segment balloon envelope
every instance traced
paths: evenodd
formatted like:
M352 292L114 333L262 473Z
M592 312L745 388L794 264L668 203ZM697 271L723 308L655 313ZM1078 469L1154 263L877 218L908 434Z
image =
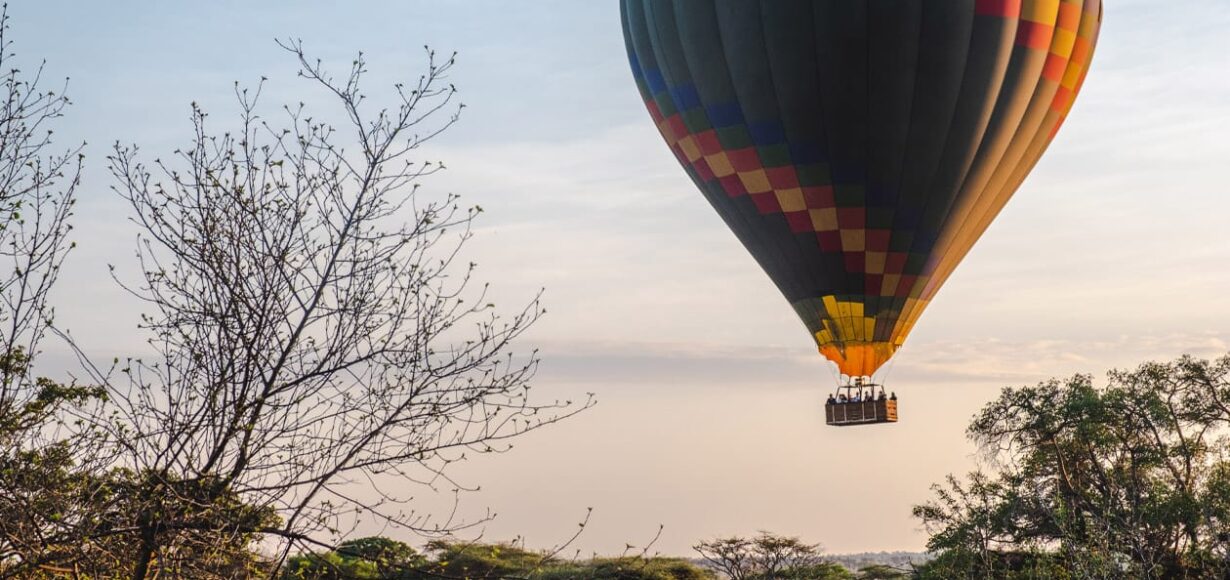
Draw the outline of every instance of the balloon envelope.
M621 0L623 28L634 77L654 122L696 185L793 306L824 355L849 376L870 376L900 347L930 300L1037 163L1070 111L1090 64L1102 18L1102 0Z

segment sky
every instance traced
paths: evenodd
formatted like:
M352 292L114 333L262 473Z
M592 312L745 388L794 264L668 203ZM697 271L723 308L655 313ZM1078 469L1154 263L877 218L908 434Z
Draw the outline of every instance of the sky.
M645 113L628 69L615 1L542 0L177 2L10 0L13 49L28 66L46 58L49 79L67 77L74 106L56 130L62 145L86 141L87 164L75 223L77 244L55 296L58 318L88 354L101 360L144 352L136 322L142 307L109 279L109 264L126 280L136 274L134 232L103 161L113 142L135 143L151 156L167 153L190 138L189 103L200 102L220 131L230 127L234 84L269 79L263 102L271 117L285 101L327 105L273 39L302 38L308 50L341 72L359 50L370 60L369 92L374 100L422 71L424 45L460 55L452 80L466 106L461 122L422 153L450 167L423 186L441 194L453 192L486 209L468 254L509 310L544 289L548 315L524 338L522 349L541 348L543 363L534 385L544 398L597 396L598 406L566 422L527 436L508 454L475 458L454 472L462 482L482 489L462 496L458 516L474 522L490 511L497 517L475 529L489 540L520 539L542 549L568 539L591 506L589 526L571 546L584 552L619 553L626 544L643 545L663 529L652 550L685 555L697 540L764 530L800 536L833 552L921 549L926 538L909 509L928 498L931 484L978 467L981 458L963 433L969 417L1003 388L1076 373L1094 374L1181 355L1218 356L1230 351L1230 36L1230 4L1222 0L1112 0L1108 5L1093 70L1071 117L1043 161L935 299L892 364L887 384L901 396L901 423L888 428L839 430L824 427L822 403L834 379L791 309L680 170ZM418 508L451 510L451 493L423 493ZM45 360L71 373L65 348L49 343ZM362 530L418 540L371 524Z

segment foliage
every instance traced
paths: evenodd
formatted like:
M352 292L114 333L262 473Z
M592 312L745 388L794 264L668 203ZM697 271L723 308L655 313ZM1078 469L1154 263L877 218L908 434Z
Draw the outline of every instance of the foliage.
M443 540L429 542L426 549L434 558L426 570L434 575L456 577L489 578L538 573L543 568L554 563L553 559L548 555L506 543L475 543Z
M1078 578L1112 578L1116 576L1085 576L1075 575L1065 564L1064 560L1051 553L1043 552L995 552L990 556L993 560L993 565L987 566L980 560L975 560L970 554L956 550L951 550L941 554L936 558L916 568L913 577L919 580L950 580L954 578L993 578L1005 580L1074 580Z
M908 577L906 572L890 566L880 564L876 564L860 568L855 576L856 580L903 580Z
M664 557L621 557L619 558L597 558L588 561L561 563L544 570L539 577L543 580L563 580L573 578L587 580L712 580L713 574L684 559Z
M122 469L101 472L77 469L69 456L70 445L64 443L16 458L17 469L3 473L7 489L24 491L22 508L9 511L12 491L7 492L0 510L11 515L0 526L16 557L0 569L0 576L36 577L38 572L50 574L72 571L87 577L129 577L134 571L134 556L144 539L128 532L154 516L163 524L152 530L152 540L157 546L155 571L175 577L208 578L246 577L266 569L267 562L251 549L257 535L245 530L271 526L277 521L272 511L245 505L231 492L200 489L199 482L181 482L167 487L165 478ZM148 501L152 497L163 498L157 502Z
M787 568L774 574L764 574L751 576L757 580L853 580L861 577L852 573L845 567L839 564L830 562L806 565Z
M369 538L359 541L395 547L396 557L384 559L379 565L369 552L361 557L346 544L336 550L294 557L281 577L285 580L328 580L345 578L366 579L404 579L425 580L435 578L482 579L522 578L537 580L713 580L712 574L682 559L634 556L614 558L595 558L588 560L563 560L550 553L529 550L510 543L486 543L439 540L430 542L426 548L427 556L419 555L407 546L382 538Z
M1230 418L1230 358L1211 361L1184 357L1169 363L1147 363L1132 371L1112 371L1107 387L1096 388L1088 376L1079 375L1064 381L1051 380L1034 387L1006 389L972 421L968 432L997 467L994 473L974 472L963 482L951 477L945 485L934 487L935 499L913 510L931 533L928 548L942 556L925 568L964 571L973 575L1012 574L1048 576L1061 567L1077 577L1100 578L1219 577L1225 573L1230 546L1226 515L1230 513L1230 450L1224 437Z
M427 565L427 559L411 547L403 543L382 537L368 537L344 542L337 549L318 554L311 553L291 558L282 574L282 579L317 579L321 580L342 579L393 579L418 577L416 572Z

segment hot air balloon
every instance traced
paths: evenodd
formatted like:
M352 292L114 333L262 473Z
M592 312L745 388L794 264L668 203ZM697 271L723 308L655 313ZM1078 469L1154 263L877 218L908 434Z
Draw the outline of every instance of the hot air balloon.
M1102 19L1102 0L620 0L623 29L633 75L654 123L691 179L793 307L824 356L839 368L846 389L870 385L870 379L899 349L931 299L1035 166L1069 113L1090 65ZM890 421L883 412L869 408L873 419L828 420L837 424Z

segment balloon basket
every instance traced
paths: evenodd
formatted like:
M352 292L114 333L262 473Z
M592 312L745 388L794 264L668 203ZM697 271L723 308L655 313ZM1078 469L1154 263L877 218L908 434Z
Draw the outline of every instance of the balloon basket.
M837 394L831 397L825 406L826 425L839 427L891 423L898 422L897 401L895 397L889 398L881 385L868 382L864 377L857 377L849 383L838 387Z

